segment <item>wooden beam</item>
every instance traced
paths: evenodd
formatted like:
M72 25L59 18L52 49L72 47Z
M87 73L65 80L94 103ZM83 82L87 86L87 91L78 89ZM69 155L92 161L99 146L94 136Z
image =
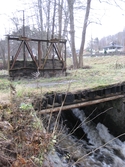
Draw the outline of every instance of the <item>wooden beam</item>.
M14 66L18 56L24 43L24 41L21 41L20 45L15 56L11 67L10 70L12 70Z
M11 40L24 41L22 40L29 41L34 41L38 42L38 41L42 42L55 43L65 43L68 41L64 39L50 40L35 39L29 38L20 36L18 37L8 36L8 39Z
M44 69L44 67L48 58L49 55L52 49L52 45L53 46L51 43L46 54L43 64L42 64L40 69Z
M9 74L10 66L10 43L8 38L7 37L8 43L8 72Z
M41 47L41 43L42 42L38 41L38 64L40 69L42 56Z
M39 67L37 62L36 61L36 60L32 52L32 50L29 45L27 41L24 41L24 45L25 44L28 51L32 59L35 63L37 68Z
M74 104L63 106L53 108L47 109L46 109L39 111L39 114L44 114L53 112L57 112L61 110L64 111L62 110L66 110L76 108L87 106L100 103L113 100L119 99L124 97L124 95L116 95L118 96L114 96L100 99L89 101L82 102L80 103Z

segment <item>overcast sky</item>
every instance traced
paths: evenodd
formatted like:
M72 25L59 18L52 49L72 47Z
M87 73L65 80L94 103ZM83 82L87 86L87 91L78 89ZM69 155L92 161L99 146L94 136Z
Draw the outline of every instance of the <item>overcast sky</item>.
M100 3L99 0L93 0L91 6L92 7L90 17L89 16L90 21L100 22L102 24L96 24L94 23L89 25L87 29L86 42L91 40L91 38L96 38L97 36L100 40L103 37L110 36L108 35L113 35L119 32L123 31L123 30L125 27L125 3L120 3L121 8L115 5L110 5L106 3ZM79 43L78 43L79 41L81 36L79 32L81 31L76 31L77 40L78 42L76 42L76 47L78 47ZM107 2L110 2L114 0L111 0ZM117 0L118 3L121 0ZM82 19L81 15L80 16Z
M101 24L100 26L95 24L93 24L91 25L92 33L94 37L98 35L99 38L104 36L111 35L112 35L118 32L123 30L125 26L125 9L124 11L125 7L124 8L125 4L121 3L121 8L115 6L111 6L107 4L102 4L102 6L100 2L99 8L99 10L97 6L94 8L97 8L98 9L98 13L100 13L101 19ZM93 2L92 6L94 6L94 1L91 2ZM119 0L117 0L118 3Z
M101 25L97 24L92 24L88 26L87 33L87 39L88 41L91 37L92 36L94 38L98 37L99 39L105 36L112 35L118 32L123 30L125 27L125 10L121 10L120 8L107 5L108 4L101 4L100 5L99 0L93 0L92 3L92 13L90 17L91 18L94 20L94 19L92 18L98 18L101 20ZM12 30L12 27L11 22L9 18L14 15L12 15L13 12L14 14L16 10L23 10L22 1L20 0L3 0L0 6L0 37L1 39L4 35L10 33L8 32ZM81 34L76 29L76 35L78 40L80 40ZM27 1L29 0L25 0L25 2ZM123 7L123 3L121 6ZM96 22L97 20L95 19L95 20ZM124 5L125 7L125 4ZM83 18L84 20L84 17Z
M12 25L11 24L10 17L12 16L12 12L13 14L17 9L21 9L21 2L18 0L4 0L1 2L0 9L0 38L3 38L4 35L8 34L10 29L11 29Z

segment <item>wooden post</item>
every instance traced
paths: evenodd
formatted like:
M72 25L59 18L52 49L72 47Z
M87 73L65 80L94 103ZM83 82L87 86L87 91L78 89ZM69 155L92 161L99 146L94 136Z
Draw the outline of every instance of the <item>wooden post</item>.
M20 51L24 43L24 41L22 41L20 45L14 58L13 61L12 65L10 69L12 70L16 61Z
M61 110L61 111L70 109L82 107L91 105L100 103L113 100L119 99L124 97L124 95L116 95L118 96L109 97L95 100L82 102L80 103L74 104L63 106L53 108L47 109L42 110L37 113L41 114L45 114L48 113L57 112Z
M66 39L64 44L65 46L65 47L64 60L65 61L64 65L64 69L66 69L67 64L66 63ZM66 76L66 73L65 74Z
M41 43L42 42L38 41L38 65L40 69L42 56L41 47Z
M9 75L10 65L10 46L9 39L9 35L7 39L8 41L8 73Z
M25 41L24 39L23 48L23 55L24 67L26 67L26 59L25 46ZM23 13L23 37L25 37L25 21L24 10Z

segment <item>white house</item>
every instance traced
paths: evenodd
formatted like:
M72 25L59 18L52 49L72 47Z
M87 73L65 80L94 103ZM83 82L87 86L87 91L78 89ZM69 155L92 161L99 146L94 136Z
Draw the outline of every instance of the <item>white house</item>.
M111 43L111 45L104 47L102 51L99 51L99 53L110 54L108 53L113 53L117 52L118 53L122 53L123 51L123 46L115 44L116 43Z
M110 53L119 52L123 52L123 46L114 44L112 45L111 45L104 47L104 53Z

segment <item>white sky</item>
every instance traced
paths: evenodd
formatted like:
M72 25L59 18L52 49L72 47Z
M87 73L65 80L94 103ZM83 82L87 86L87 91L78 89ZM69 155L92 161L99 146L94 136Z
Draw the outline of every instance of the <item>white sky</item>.
M119 9L121 8L115 6L111 6L105 3L100 3L99 0L93 0L91 6L92 7L91 11L90 20L92 20L94 21L94 18L98 18L101 22L101 25L92 23L92 24L89 25L87 29L86 41L90 41L92 36L92 38L94 38L98 37L100 40L103 37L110 35L113 35L119 32L123 31L123 30L125 27L125 3L121 3L121 5L120 5L122 9ZM79 41L80 40L79 31L77 32L76 30L77 41ZM76 42L76 48L78 43L79 42ZM118 3L121 0L117 0ZM98 20L96 19L95 19L96 22ZM113 0L108 1L109 2Z
M91 18L97 18L97 17L101 20L101 24L103 25L94 24L90 24L88 27L87 32L87 40L90 40L92 35L93 39L94 38L98 37L99 39L105 36L116 34L118 32L123 30L125 26L125 10L122 10L117 7L110 6L106 4L101 4L100 5L99 0L93 0L92 3L91 7L93 8L92 10L92 14ZM12 27L11 22L9 18L14 15L11 13L15 13L16 10L23 10L23 6L22 5L21 0L3 0L0 6L0 38L3 38L4 35L8 34L11 29L12 31ZM80 41L81 34L79 30L76 31L77 40ZM123 8L125 6L125 2L123 7L123 4L122 5ZM24 0L26 1L28 0ZM96 14L95 12L96 10ZM84 20L84 17L83 18Z
M11 13L13 13L17 10L15 9L22 10L21 8L22 8L21 2L18 0L3 0L0 5L0 38L4 38L2 37L10 32L8 31L12 29L12 27L11 22L9 18L14 14Z

